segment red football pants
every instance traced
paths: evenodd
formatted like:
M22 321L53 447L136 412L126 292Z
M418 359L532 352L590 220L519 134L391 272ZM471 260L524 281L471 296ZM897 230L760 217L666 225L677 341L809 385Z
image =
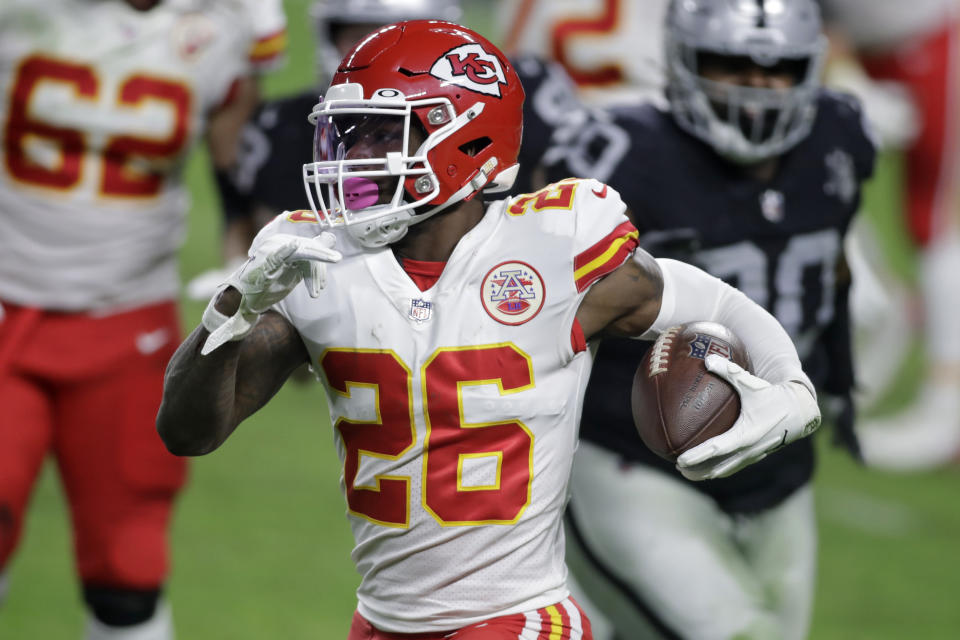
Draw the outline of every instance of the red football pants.
M30 494L47 453L51 453L56 461L71 513L77 569L83 581L104 586L150 589L162 584L168 572L167 532L173 499L185 480L186 462L168 453L154 428L165 367L179 342L180 330L175 303L168 302L101 317L79 313L56 313L4 304L6 315L0 323L0 568L4 567L19 539Z
M453 631L426 633L392 633L379 630L355 611L347 640L593 640L589 619L571 597L559 603L533 611L494 618Z
M960 65L960 24L951 23L939 31L919 41L912 41L891 52L862 56L862 62L867 73L875 79L896 81L906 86L920 112L921 132L905 152L905 181L904 188L907 225L917 246L926 246L945 224L944 216L953 215L960 133L960 102L958 96Z

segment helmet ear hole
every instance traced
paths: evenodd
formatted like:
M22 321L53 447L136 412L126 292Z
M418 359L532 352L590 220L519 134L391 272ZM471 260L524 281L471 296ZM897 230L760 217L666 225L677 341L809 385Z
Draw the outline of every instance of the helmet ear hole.
M485 149L492 144L491 138L485 136L476 138L458 146L459 150L466 155L473 157L477 156Z

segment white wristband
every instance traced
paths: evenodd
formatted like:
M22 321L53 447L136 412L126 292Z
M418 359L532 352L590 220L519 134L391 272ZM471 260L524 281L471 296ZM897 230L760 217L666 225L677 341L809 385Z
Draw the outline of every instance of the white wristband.
M216 303L224 290L231 285L225 282L218 290L211 299L203 313L201 323L208 332L212 334L233 318L222 313L215 308ZM233 322L233 326L229 328L230 336L228 341L235 341L240 340L250 333L259 320L260 315L249 312L242 313L238 310L234 315L243 317Z
M215 306L222 292L226 289L227 285L221 285L216 291L210 299L202 315L201 323L208 332L212 333L227 321L230 318L217 310Z

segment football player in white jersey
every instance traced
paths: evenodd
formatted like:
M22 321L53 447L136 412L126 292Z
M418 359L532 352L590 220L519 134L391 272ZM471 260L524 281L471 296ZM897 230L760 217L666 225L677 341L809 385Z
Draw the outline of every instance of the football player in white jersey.
M171 615L161 596L168 569L167 533L173 499L185 480L185 463L167 452L152 427L161 395L163 369L178 341L176 251L183 237L187 198L180 175L189 149L205 134L216 165L231 163L237 134L251 107L251 69L278 56L283 38L283 17L251 21L245 0L48 0L10 0L0 4L0 300L0 407L0 575L9 561L21 534L29 496L46 455L55 456L72 519L76 563L88 612L87 639L162 640L172 637Z
M450 23L414 20L385 27L367 37L343 59L329 89L310 115L316 126L315 161L302 168L313 210L282 214L257 235L248 261L231 276L207 307L202 325L181 345L168 367L157 427L171 452L199 456L217 448L243 420L267 402L294 368L309 362L322 378L343 471L342 486L356 543L352 556L362 577L350 640L385 640L400 632L419 639L591 638L590 627L567 592L561 519L593 342L605 334L653 336L680 322L707 318L727 325L744 338L756 369L753 375L721 358L709 357L706 365L739 389L743 412L732 430L685 453L677 464L692 479L727 475L815 429L820 420L813 390L787 334L773 318L737 290L689 265L635 251L637 236L617 192L594 180L566 179L532 194L485 202L480 193L506 190L514 178L522 128L523 89L506 57L478 33Z

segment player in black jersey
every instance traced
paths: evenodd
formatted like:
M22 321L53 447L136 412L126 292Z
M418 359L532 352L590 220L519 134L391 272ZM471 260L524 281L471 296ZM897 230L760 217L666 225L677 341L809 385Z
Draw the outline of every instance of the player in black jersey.
M860 201L860 186L872 174L875 150L855 100L821 89L818 75L825 46L817 7L809 0L776 3L700 0L671 3L666 24L669 111L640 105L593 116L562 147L551 149L550 180L570 175L596 177L621 193L649 250L691 262L739 288L773 313L790 333L824 403L832 402L836 437L856 456L851 395L853 377L847 306L848 279L841 242ZM809 626L815 568L816 536L811 486L815 455L810 440L799 441L728 478L693 483L645 448L636 433L629 405L633 373L649 343L607 338L601 343L586 396L567 518L569 566L589 597L614 622L620 638L804 638Z

